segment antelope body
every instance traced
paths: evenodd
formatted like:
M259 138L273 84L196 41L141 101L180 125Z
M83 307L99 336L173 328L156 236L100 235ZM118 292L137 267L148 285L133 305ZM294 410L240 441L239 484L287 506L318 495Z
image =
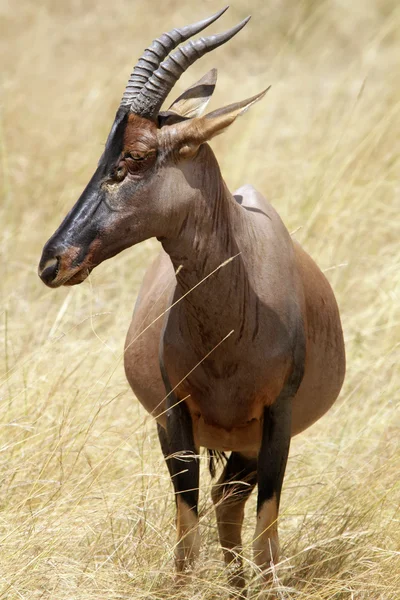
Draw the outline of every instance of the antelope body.
M274 208L249 184L231 194L223 181L216 158L206 142L227 127L265 93L202 116L203 111L215 87L216 73L214 69L177 99L166 113L160 111L162 102L180 74L201 55L228 40L246 24L247 20L222 35L202 38L167 57L173 48L217 19L224 10L207 20L163 35L147 49L131 75L99 165L82 196L44 248L38 272L45 283L52 287L80 283L98 263L149 237L157 237L163 248L144 278L126 341L124 370L139 401L157 420L158 434L174 486L177 506L176 568L181 573L194 561L200 548L197 523L199 448L231 452L222 474L213 490L220 539L233 586L245 587L240 551L244 503L258 483L257 520L254 542L254 560L265 572L279 557L277 523L280 495L291 437L308 427L327 411L339 394L345 373L344 347L339 313L331 287L315 263L290 236Z

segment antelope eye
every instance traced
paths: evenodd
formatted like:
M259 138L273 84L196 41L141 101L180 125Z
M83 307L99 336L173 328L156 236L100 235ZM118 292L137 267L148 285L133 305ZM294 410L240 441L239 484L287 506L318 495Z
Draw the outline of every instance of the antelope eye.
M129 156L134 160L136 161L140 161L145 159L146 158L146 154L138 152L131 152Z

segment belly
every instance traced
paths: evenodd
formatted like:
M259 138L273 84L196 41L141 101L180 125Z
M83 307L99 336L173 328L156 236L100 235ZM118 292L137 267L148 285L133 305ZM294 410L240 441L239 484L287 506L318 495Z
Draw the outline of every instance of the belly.
M306 335L306 356L304 376L299 389L293 400L292 421L292 436L306 429L321 417L330 408L337 398L343 383L345 372L345 351L340 317L338 307L332 290L328 281L313 261L297 243L295 247L298 266L302 279L305 297Z
M202 416L194 416L193 421L193 425L194 437L196 445L220 451L235 451L240 452L249 456L257 456L261 444L262 424L260 419L254 419L239 427L234 427L229 430L210 424L206 423Z

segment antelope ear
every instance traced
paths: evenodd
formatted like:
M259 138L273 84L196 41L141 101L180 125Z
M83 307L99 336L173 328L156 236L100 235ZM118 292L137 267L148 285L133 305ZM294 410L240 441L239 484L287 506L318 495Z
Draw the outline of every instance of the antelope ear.
M263 98L269 89L269 87L260 93L248 99L214 111L202 117L189 120L176 125L176 134L178 138L178 143L180 147L179 154L188 156L196 152L200 145L208 141L225 130L235 121L237 117L243 114L254 104Z
M164 123L169 123L175 120L174 117L181 117L186 119L200 117L206 108L209 101L215 89L217 78L217 69L212 69L198 81L191 86L175 100L167 111L161 114L163 118Z

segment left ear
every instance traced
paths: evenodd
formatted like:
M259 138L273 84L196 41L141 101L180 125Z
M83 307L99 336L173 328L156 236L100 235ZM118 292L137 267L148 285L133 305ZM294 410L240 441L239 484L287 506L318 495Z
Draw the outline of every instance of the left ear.
M179 146L179 153L183 156L189 156L195 153L201 144L203 144L224 131L235 121L237 117L243 114L254 104L263 98L270 87L256 95L248 99L214 111L200 118L194 118L177 124L171 127L173 136L173 144Z
M187 89L175 100L167 111L159 113L159 122L163 125L168 125L182 120L201 116L206 108L211 97L215 89L217 78L217 68L211 70L198 81Z

